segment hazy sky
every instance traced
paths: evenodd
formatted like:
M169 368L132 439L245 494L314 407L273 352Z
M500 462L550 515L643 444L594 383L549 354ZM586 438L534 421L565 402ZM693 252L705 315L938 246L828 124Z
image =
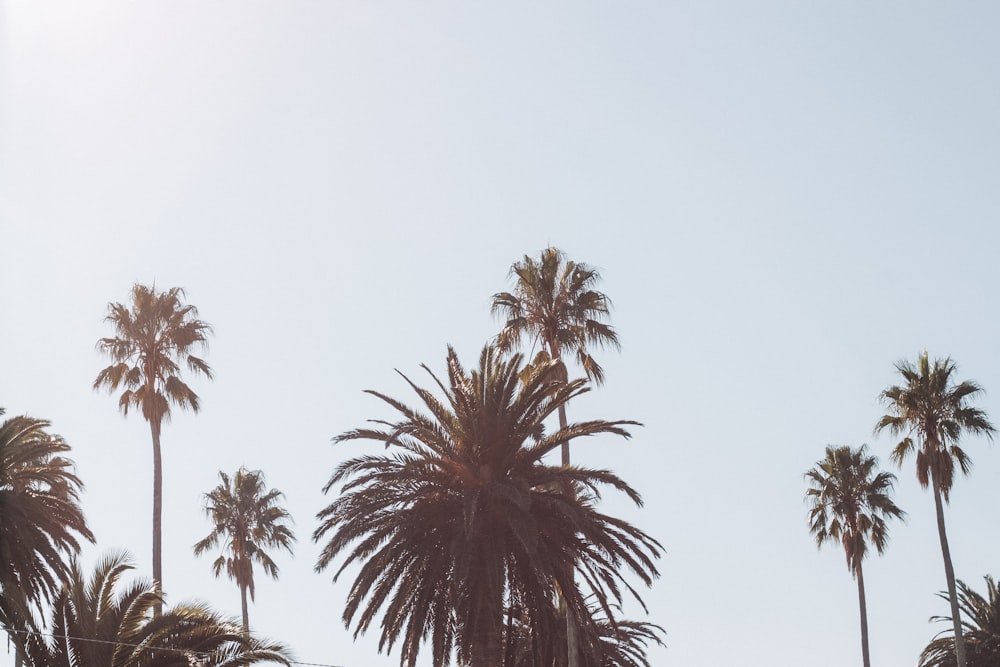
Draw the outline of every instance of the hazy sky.
M0 0L0 406L46 419L69 441L86 487L83 505L99 543L85 552L87 567L109 549L129 548L143 574L150 572L151 450L146 422L119 414L115 398L90 389L105 360L95 351L108 301L125 301L133 282L182 287L215 331L207 357L217 381L191 380L204 405L200 415L179 413L164 429L164 580L170 603L198 597L236 616L240 609L236 585L211 576L211 557L194 558L190 547L210 531L200 496L241 465L264 470L269 485L284 490L299 539L294 559L279 554L280 582L259 578L250 622L256 631L291 645L299 661L351 667L398 665L398 653L376 654L377 630L355 642L340 620L349 581L314 573L316 512L332 500L320 491L338 462L367 448L361 443L332 446L329 438L390 412L362 389L377 389L412 403L415 397L393 369L421 379L420 363L440 371L450 342L470 365L500 324L489 315L490 295L508 288L509 264L550 244L601 269L623 350L600 353L608 384L570 406L570 418L637 419L645 424L630 441L592 440L575 445L574 462L613 469L645 496L641 511L610 495L605 506L656 536L666 547L661 579L645 594L651 620L666 627L668 647L649 650L652 664L690 667L800 665L835 667L860 663L857 592L839 548L817 551L807 530L803 474L830 444L868 444L888 468L889 437L872 437L880 391L897 380L892 363L925 350L957 359L960 375L992 390L980 404L1000 422L1000 319L997 308L1000 190L1000 9L990 3L601 2L69 1ZM894 527L886 556L866 562L873 665L910 665L940 627L927 620L949 610L934 594L945 587L932 502L908 465L899 474L897 500L910 519ZM998 566L1000 451L972 438L973 475L957 483L946 515L957 576L977 588Z

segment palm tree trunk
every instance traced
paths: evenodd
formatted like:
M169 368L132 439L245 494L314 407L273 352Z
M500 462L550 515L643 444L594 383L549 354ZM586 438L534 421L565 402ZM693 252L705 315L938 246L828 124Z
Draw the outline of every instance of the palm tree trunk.
M162 545L161 541L162 529L162 472L160 438L160 420L153 418L150 423L153 445L153 527L152 544L153 578L154 589L158 596L163 596L162 577ZM162 613L162 600L158 600L154 608L155 617Z
M248 610L247 593L247 589L246 585L241 585L240 588L241 594L242 616L242 620L243 634L244 638L249 639L250 634L249 631Z
M573 616L564 600L560 600L560 606L565 615L567 646L567 667L579 667L579 653L576 626ZM561 444L562 464L565 467L570 465L569 441L565 441ZM560 429L565 429L568 423L565 405L559 405L558 414ZM575 489L568 489L567 493L575 493Z
M861 638L864 667L870 667L870 660L866 600L861 562L859 560L856 570L856 577L858 584L860 613L861 633Z
M570 466L570 455L569 442L565 441L561 443L561 464L564 466ZM560 405L558 409L558 414L560 429L565 429L568 423L565 405Z
M954 572L945 527L942 497L938 482L932 468L931 473L938 528L946 576L953 623L955 648L957 667L966 667L966 655L961 623L960 610L958 604Z

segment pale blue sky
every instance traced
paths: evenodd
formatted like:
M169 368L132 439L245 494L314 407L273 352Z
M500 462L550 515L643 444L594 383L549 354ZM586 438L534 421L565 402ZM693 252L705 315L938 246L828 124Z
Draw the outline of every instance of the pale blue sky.
M1000 11L989 3L597 2L504 3L283 1L59 2L0 1L0 406L47 419L71 444L87 490L82 502L100 543L85 558L125 546L149 572L150 445L145 422L119 416L114 399L89 389L104 361L94 350L108 301L124 301L134 280L184 288L216 332L208 356L217 382L192 381L204 401L201 415L179 414L165 430L165 586L172 602L197 597L237 614L237 587L211 578L210 559L191 556L191 546L209 531L199 495L215 486L218 469L260 468L285 495L300 538L295 558L279 557L281 582L260 580L250 622L260 632L288 643L301 661L356 667L398 664L398 654L377 656L375 634L354 643L340 621L347 586L313 573L315 513L329 501L319 491L337 463L363 445L330 446L330 437L387 413L365 388L412 400L394 368L418 377L421 362L440 370L449 342L471 363L499 324L489 316L490 295L506 288L509 264L550 244L601 269L624 350L600 354L608 384L572 406L571 417L631 418L645 423L632 440L579 443L573 460L615 470L646 497L642 511L609 496L606 505L663 541L662 578L646 594L651 620L666 627L668 648L649 651L653 664L691 667L860 664L856 588L836 547L817 552L806 530L803 474L830 444L868 444L886 465L890 439L872 437L880 390L895 382L893 361L922 351L951 356L990 392L981 404L1000 421L1000 319L997 308L1000 189ZM932 501L905 467L896 494L910 521L894 527L888 554L866 565L873 665L910 665L937 630L926 619L947 612ZM975 586L997 571L1000 451L970 439L975 472L956 486L947 516L957 575Z

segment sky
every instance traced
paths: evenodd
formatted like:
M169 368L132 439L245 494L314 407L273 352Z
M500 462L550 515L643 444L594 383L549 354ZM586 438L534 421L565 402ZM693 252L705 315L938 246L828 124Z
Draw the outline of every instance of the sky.
M294 557L278 553L279 581L259 575L250 617L254 631L287 644L299 662L351 667L398 665L399 653L378 654L376 631L355 639L340 619L351 577L314 572L316 513L334 499L321 491L339 461L379 447L330 438L390 413L366 388L415 401L397 370L426 383L420 364L442 372L449 343L469 365L502 324L490 315L491 295L510 288L510 264L551 245L599 269L623 350L596 352L608 381L570 406L570 418L638 419L632 440L594 439L574 445L574 462L615 471L644 496L641 510L609 492L603 506L654 535L665 545L660 578L625 615L664 626L666 646L648 650L652 665L837 666L860 663L857 590L838 547L817 548L807 530L804 475L827 445L867 445L898 478L895 497L908 519L893 526L887 553L864 563L873 665L910 665L942 626L927 619L949 613L931 495L918 486L911 460L899 471L888 461L892 438L873 435L881 390L900 381L893 363L923 353L956 360L959 379L976 379L987 391L977 404L1000 421L1000 317L997 306L1000 193L1000 9L991 3L731 2L418 2L308 0L0 1L0 406L47 420L67 441L86 489L81 502L98 541L81 554L87 568L111 550L128 549L143 577L151 572L151 448L147 423L118 413L116 397L90 389L105 360L96 350L109 302L126 301L133 282L181 288L215 332L206 355L217 379L190 379L203 404L200 414L177 412L164 429L164 581L169 603L199 598L236 617L240 607L236 584L212 577L210 556L194 557L191 546L211 531L201 496L241 465L264 471L267 484L284 492L298 538ZM945 514L957 576L979 590L997 572L1000 452L981 437L963 441L976 466L955 488ZM14 662L0 646L0 667Z

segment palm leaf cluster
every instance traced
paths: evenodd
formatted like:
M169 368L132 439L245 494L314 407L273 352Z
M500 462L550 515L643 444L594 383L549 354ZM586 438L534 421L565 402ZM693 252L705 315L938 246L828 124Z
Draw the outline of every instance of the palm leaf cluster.
M25 416L18 416L5 420L0 426L0 566L0 624L10 629L18 627L33 609L38 609L56 595L69 571L68 560L79 551L81 540L94 541L78 501L83 484L75 474L72 462L64 456L70 448L62 438L45 432L50 422Z
M959 608L964 617L961 621L968 667L1000 667L1000 591L995 580L990 576L985 577L987 590L985 598L959 579L957 583ZM955 636L946 630L933 639L920 655L918 667L952 667L956 666ZM931 621L952 623L954 619L950 616L932 617ZM950 600L946 591L938 594L944 600Z
M892 460L900 464L911 454L916 453L916 472L920 484L926 488L933 482L935 490L947 501L954 480L956 463L964 475L971 470L971 460L958 443L963 432L991 437L995 430L983 410L969 405L969 401L982 394L982 388L972 380L953 384L953 375L958 367L950 358L938 359L931 363L925 351L914 365L907 360L897 361L896 368L907 384L891 386L882 393L881 399L890 410L877 424L876 431L888 430L893 435L905 435L892 451Z
M807 500L812 504L809 513L810 529L819 547L828 542L839 543L843 547L850 572L856 576L867 553L869 544L873 545L879 554L883 553L888 541L888 518L902 518L904 514L890 498L896 476L887 472L879 472L877 458L868 455L866 446L855 449L845 446L837 447L827 446L825 458L805 474L810 485L806 493Z
M420 411L382 393L370 391L400 415L397 421L376 420L376 426L348 431L335 441L368 440L383 443L391 452L352 458L338 466L324 491L342 484L340 496L318 514L321 524L313 539L327 538L316 567L324 571L340 554L347 553L334 578L356 563L360 567L349 594L342 619L360 635L382 614L379 650L401 643L401 664L414 666L422 641L430 641L434 664L444 664L454 650L461 664L504 665L504 610L517 609L520 622L530 629L531 649L541 664L551 664L559 616L554 604L558 590L586 640L599 634L586 596L592 594L606 614L630 587L623 578L626 571L647 585L658 575L654 562L662 549L655 539L626 522L598 512L597 501L606 486L626 494L635 504L642 504L638 493L610 471L547 465L542 459L566 441L605 433L628 438L629 421L586 421L547 433L544 424L566 402L588 390L584 380L564 382L553 379L552 363L537 365L522 373L520 354L505 360L494 346L485 347L477 368L467 373L451 348L448 353L446 382L429 372L437 391L424 389L403 376L422 402Z
M239 624L221 616L203 604L181 604L156 615L162 599L150 582L142 580L125 582L122 577L132 569L128 554L118 553L107 556L99 562L91 579L86 581L76 563L72 567L67 584L54 602L48 630L30 632L24 646L29 667L188 667L195 665L206 667L233 667L264 661L288 663L287 650L279 644L243 636Z
M198 310L192 305L183 303L184 291L177 287L162 291L136 283L132 289L131 304L110 303L105 320L114 326L116 336L101 338L97 348L113 359L113 364L101 370L93 385L95 389L105 386L112 392L122 389L118 405L125 415L131 407L138 408L148 422L157 424L170 418L171 402L196 412L200 409L199 396L181 379L182 363L191 372L213 378L212 370L205 361L192 353L195 348L204 346L211 331L210 325L198 319Z
M542 359L561 361L563 351L573 353L588 377L601 385L604 380L604 371L587 349L592 346L619 348L617 333L606 321L610 312L610 299L595 288L601 275L589 265L568 260L558 248L550 247L543 250L538 260L526 255L511 267L511 275L515 280L514 292L501 292L493 295L492 310L506 321L497 339L497 348L504 352L515 349L523 337L541 343Z

